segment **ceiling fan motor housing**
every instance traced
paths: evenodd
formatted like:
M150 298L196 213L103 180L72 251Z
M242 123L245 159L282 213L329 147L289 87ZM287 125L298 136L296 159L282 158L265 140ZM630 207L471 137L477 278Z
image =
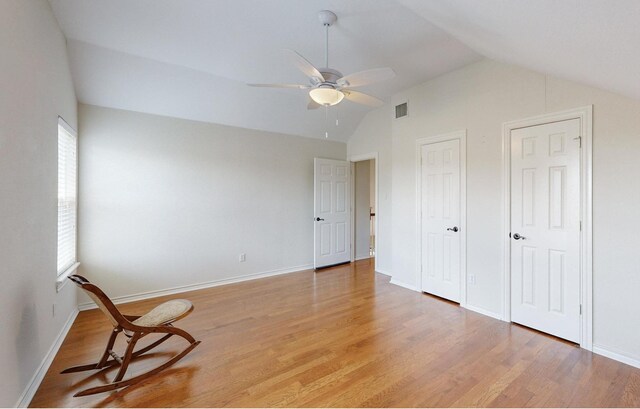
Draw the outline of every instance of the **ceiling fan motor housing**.
M328 83L332 85L336 85L337 80L343 77L342 73L336 70L329 68L320 68L319 70L325 80L324 83Z

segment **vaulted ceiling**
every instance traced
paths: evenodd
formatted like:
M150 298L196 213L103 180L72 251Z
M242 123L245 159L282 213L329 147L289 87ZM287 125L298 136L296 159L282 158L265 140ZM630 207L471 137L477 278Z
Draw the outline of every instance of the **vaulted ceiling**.
M478 60L483 56L640 98L640 0L628 0L268 0L49 0L67 38L76 91L80 102L110 107L310 137L323 137L327 129L331 139L346 141L369 109L346 101L331 109L327 121L324 110L308 111L306 92L298 90L250 88L244 84L251 82L287 82L305 83L306 79L285 57L283 49L295 49L319 67L324 60L324 30L317 18L318 10L331 9L338 15L338 21L330 30L330 66L346 74L364 69L389 66L398 74L394 80L366 87L361 90L388 101L392 94ZM335 114L340 118L340 126L335 126Z
M249 88L245 83L258 82L306 83L307 79L286 58L283 49L294 49L318 66L324 65L324 29L317 17L318 10L329 9L338 14L338 22L330 29L330 65L345 74L371 68L389 66L397 72L397 78L361 89L386 101L394 93L479 59L479 55L412 11L392 0L268 0L50 0L67 40L78 99L83 103L311 137L324 137L327 128L331 139L347 140L369 108L346 101L329 110L329 121L323 109L307 111L307 95L304 91ZM335 126L335 113L339 116L339 127Z
M496 60L517 65L537 71L616 92L640 100L640 0L416 0L397 0L402 4L419 14L483 56Z

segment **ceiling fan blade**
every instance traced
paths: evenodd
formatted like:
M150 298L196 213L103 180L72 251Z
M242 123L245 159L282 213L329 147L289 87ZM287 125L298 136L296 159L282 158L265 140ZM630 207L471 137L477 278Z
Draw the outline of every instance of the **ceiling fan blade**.
M379 68L362 71L347 75L337 80L337 84L342 87L348 87L350 88L363 86L393 78L397 74L390 68L386 67L384 68Z
M314 110L319 108L323 106L322 105L317 103L313 99L309 98L309 101L307 107L308 110Z
M304 57L295 51L290 49L285 49L290 55L292 61L296 67L315 82L321 82L325 81L324 77L316 67L312 64Z
M278 88L284 88L303 89L307 89L311 87L311 86L306 85L294 84L259 84L251 83L246 85L256 87Z
M349 90L342 90L345 95L345 99L356 103L373 107L379 107L385 104L383 101L377 98L360 92Z

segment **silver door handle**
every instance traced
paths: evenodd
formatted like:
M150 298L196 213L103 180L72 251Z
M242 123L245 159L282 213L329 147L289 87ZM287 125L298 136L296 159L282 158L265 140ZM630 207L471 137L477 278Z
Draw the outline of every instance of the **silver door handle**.
M521 240L519 239L525 240L525 237L519 234L520 233L515 233L514 232L513 237L516 240Z
M460 229L456 226L452 227L454 228L448 228L446 229L447 231L458 232L459 230Z

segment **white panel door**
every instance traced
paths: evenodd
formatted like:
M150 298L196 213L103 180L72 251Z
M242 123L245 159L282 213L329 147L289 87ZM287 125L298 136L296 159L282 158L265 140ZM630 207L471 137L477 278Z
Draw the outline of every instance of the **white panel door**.
M580 200L580 119L575 119L513 130L511 134L511 320L516 322L574 342L580 342Z
M314 267L319 268L342 263L350 261L351 247L350 220L350 163L342 161L314 158L314 165Z
M460 139L453 140L423 145L421 149L421 244L422 291L436 295L456 302L460 301L460 208Z

